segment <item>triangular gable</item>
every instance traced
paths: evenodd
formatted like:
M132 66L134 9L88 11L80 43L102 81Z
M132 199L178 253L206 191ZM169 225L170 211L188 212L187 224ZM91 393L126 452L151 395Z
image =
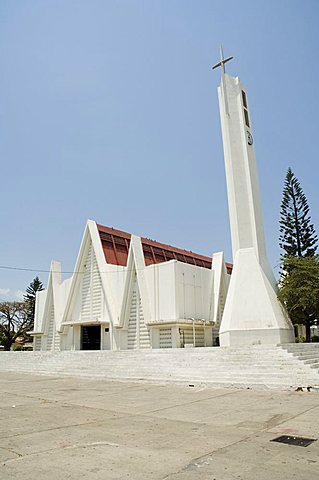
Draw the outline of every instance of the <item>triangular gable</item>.
M74 273L72 278L62 319L62 325L71 321L80 321L80 317L81 313L85 316L92 315L98 317L102 315L102 300L108 316L114 322L117 310L111 288L111 283L108 279L108 264L106 263L97 227L94 221L88 220L84 233L76 263ZM100 298L101 290L104 297ZM81 300L81 306L78 305ZM84 289L87 288L87 293Z
M51 264L47 287L46 292L47 292L45 304L42 319L42 324L43 332L47 337L47 341L46 350L54 350L56 346L59 349L59 343L56 338L60 337L57 333L57 317L56 312L60 309L58 308L59 302L59 294L58 290L61 282L61 263L52 260Z
M135 281L136 277L136 267L135 263L133 249L131 245L130 247L128 257L127 266L122 299L121 310L119 318L119 327L128 328L128 319L130 312L132 300L132 295Z
M47 335L48 329L49 320L51 307L53 303L52 279L52 263L51 265L48 278L48 279L46 291L46 295L42 316L41 321L41 325L39 325L39 329L41 330L43 334Z
M137 283L137 287L139 290L139 296L143 313L143 319L146 324L151 320L149 298L145 276L145 265L142 245L140 237L132 235L131 240L126 271L126 275L122 299L121 310L119 320L119 327L128 328L128 321L130 314L130 304L135 282Z
M136 276L134 281L130 299L128 303L129 305L129 309L127 319L127 349L133 349L150 348L150 332L148 328L145 323L143 308L141 298L139 287Z
M103 315L103 297L101 277L97 263L96 256L94 250L93 244L91 241L88 249L87 254L83 268L83 272L80 296L81 298L81 321L88 321L91 319L100 319Z

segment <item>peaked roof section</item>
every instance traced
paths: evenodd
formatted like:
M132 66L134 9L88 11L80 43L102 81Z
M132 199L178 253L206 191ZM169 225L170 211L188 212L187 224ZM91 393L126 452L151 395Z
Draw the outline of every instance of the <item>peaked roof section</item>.
M212 264L212 258L198 254L141 237L142 246L145 260L145 266L165 262L174 259L186 263L210 269ZM97 226L106 262L114 265L127 266L127 261L131 238L131 234L105 226L97 224ZM232 265L226 262L227 273L231 273Z

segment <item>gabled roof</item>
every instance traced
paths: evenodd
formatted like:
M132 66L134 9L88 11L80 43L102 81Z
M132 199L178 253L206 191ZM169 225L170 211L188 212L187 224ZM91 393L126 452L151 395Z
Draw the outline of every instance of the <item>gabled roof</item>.
M210 257L205 256L148 239L141 237L142 246L145 260L145 265L155 264L165 262L174 259L186 263L206 268L211 269L212 261ZM97 224L99 234L106 262L110 264L125 266L127 265L128 255L131 238L131 234L112 228ZM227 272L231 274L232 264L226 263Z
M106 262L111 264L123 266L127 265L128 254L130 245L131 238L131 234L118 230L108 227L97 224L97 226L102 245L103 250Z

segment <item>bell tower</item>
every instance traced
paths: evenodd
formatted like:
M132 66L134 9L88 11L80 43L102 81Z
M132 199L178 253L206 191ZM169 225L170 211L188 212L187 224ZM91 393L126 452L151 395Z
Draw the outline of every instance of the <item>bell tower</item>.
M222 67L221 84L218 88L219 104L225 164L233 259L234 264L220 329L220 346L250 344L272 344L294 342L293 327L286 313L277 299L276 282L267 258L261 208L253 134L247 90L238 77L233 77L225 73L225 64L234 57L224 58L222 48L220 62L212 68Z

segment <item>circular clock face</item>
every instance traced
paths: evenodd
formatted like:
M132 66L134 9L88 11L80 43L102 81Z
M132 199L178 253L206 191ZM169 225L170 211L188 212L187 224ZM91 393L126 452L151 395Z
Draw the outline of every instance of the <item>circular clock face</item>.
M247 139L248 145L253 145L253 138L252 134L248 131L247 132Z

